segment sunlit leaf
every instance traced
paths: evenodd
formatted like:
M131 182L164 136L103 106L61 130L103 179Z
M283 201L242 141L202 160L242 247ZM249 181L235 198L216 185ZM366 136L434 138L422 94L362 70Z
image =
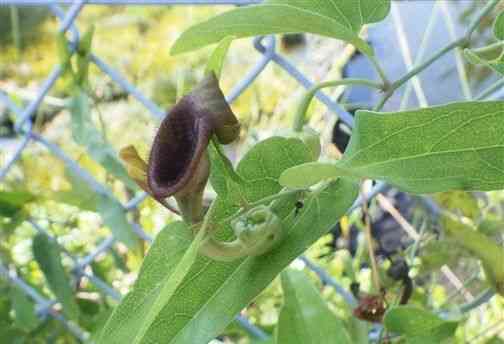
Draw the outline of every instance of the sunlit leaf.
M358 33L364 24L380 21L385 18L390 9L390 0L355 1L339 0L267 0L262 4L238 8L224 13L192 27L183 33L172 48L172 53L177 54L193 50L219 41L228 36L232 35L238 38L279 33L290 33L307 32L343 40L351 43L365 53L372 55L372 50L363 40L359 38Z
M191 243L191 235L189 229L185 223L181 222L173 222L167 226L158 234L143 263L137 280L132 289L125 297L119 306L117 307L99 336L101 342L105 342L108 340L116 340L112 342L120 342L121 338L125 339L128 343L133 338L140 325L144 317L147 313L155 298L160 292L159 286L164 280L169 278L175 270L178 263L182 258L189 247Z
M99 343L122 342L140 343L144 338L146 332L164 307L174 295L191 268L197 257L199 248L206 232L200 231L174 267L172 273L165 275L161 282L156 284L143 298L133 301L141 306L129 309L129 313L126 319L120 316L125 311L119 309L116 311L119 315L115 317L115 312L110 319L100 338ZM183 224L176 225L186 232L190 232L189 228ZM116 328L116 331L110 331L110 328ZM122 304L123 310L126 304ZM160 258L154 257L150 259ZM156 260L156 264L160 263ZM163 245L164 243L158 244Z
M310 163L291 168L282 174L280 181L283 185L295 188L306 187L322 180L342 176L383 180L397 186L402 190L417 193L429 193L453 190L498 190L504 188L504 147L502 139L504 128L504 102L463 102L393 113L379 113L368 111L357 111L356 124L349 144L342 159L334 163Z

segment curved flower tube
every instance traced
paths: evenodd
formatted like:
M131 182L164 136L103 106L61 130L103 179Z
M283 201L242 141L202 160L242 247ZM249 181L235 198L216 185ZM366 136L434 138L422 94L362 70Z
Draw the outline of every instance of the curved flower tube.
M139 185L157 200L165 205L164 198L174 196L178 204L185 222L196 223L202 220L203 214L202 200L203 192L209 178L210 166L207 149L211 137L215 135L220 143L227 144L239 137L240 125L225 99L214 73L206 77L187 95L182 98L171 110L163 120L155 136L149 155L148 164L135 162L139 157L126 162L130 165L134 162L134 167L127 169L135 173L133 177ZM121 153L122 157L131 155L131 147L127 154Z
M218 240L210 236L199 251L212 259L222 261L230 261L249 256L257 256L262 255L268 252L276 246L280 242L284 235L282 220L267 206L261 205L252 209L247 213L231 222L232 229L237 238L234 241L226 242Z

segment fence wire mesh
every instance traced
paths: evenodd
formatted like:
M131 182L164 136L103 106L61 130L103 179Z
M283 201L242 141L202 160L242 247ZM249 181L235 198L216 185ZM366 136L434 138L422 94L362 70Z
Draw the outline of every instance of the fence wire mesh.
M68 169L97 193L105 194L120 202L111 192L58 146L34 131L31 121L42 103L63 73L63 68L56 64L48 76L40 86L34 99L20 107L4 91L0 90L0 101L16 116L15 129L17 134L21 139L0 170L0 182L4 179L15 164L19 161L24 150L30 145L40 145L63 162ZM86 4L140 5L247 5L261 2L261 0L142 0L95 0L57 1L0 0L0 5L33 5L46 6L59 21L59 32L70 32L72 46L76 47L81 35L74 23ZM275 64L307 90L314 85L310 78L280 53L274 36L255 37L253 44L259 58L225 97L231 104L250 87L267 66ZM73 267L72 272L76 281L85 278L104 294L114 300L120 301L122 294L97 276L88 268L98 256L105 254L111 249L116 241L111 235L100 242L93 251L82 257L75 257L40 224L35 220L28 221L35 231L44 233L60 247L62 253L70 259ZM67 318L55 307L59 301L46 298L16 274L15 270L0 261L0 276L21 290L36 303L37 315L41 317L52 317L62 323L64 327L80 341L89 340L89 334ZM90 59L95 66L147 109L154 119L158 120L165 115L165 111L147 97L131 82L113 67L98 56L91 54ZM404 28L400 13L393 3L392 10L392 17L400 44L399 49L406 67L410 70L425 58L427 42L433 38L429 29L425 31L420 49L416 53L415 60L404 36ZM324 270L306 256L301 256L300 260L321 279L324 284L334 287L347 303L353 307L356 303L354 296L348 292ZM351 128L353 125L353 116L326 93L319 91L316 95L317 99ZM421 106L427 106L428 102L419 75L408 82L401 104L406 104L411 93L417 97ZM491 290L486 290L480 296L466 298L469 302L460 307L463 312L467 312L483 304L492 298L494 294ZM240 314L236 319L249 334L259 339L266 339L268 335ZM497 99L504 97L502 84L495 84L473 99ZM145 193L139 193L128 202L121 205L124 212L132 211L146 198ZM443 272L459 293L465 293L464 285L447 266ZM451 18L444 0L432 7L431 20L440 14ZM367 200L385 192L390 187L383 183L377 183L367 195ZM471 99L471 94L467 90L467 82L463 65L458 65L460 78L466 99ZM131 222L135 232L143 241L152 242L152 238L144 231L138 223ZM490 331L497 332L503 323L499 321L485 329L474 340ZM430 200L426 198L425 203L435 215L438 207ZM359 209L362 203L361 197L355 203L351 210ZM57 3L68 6L65 10ZM453 31L452 39L457 39Z

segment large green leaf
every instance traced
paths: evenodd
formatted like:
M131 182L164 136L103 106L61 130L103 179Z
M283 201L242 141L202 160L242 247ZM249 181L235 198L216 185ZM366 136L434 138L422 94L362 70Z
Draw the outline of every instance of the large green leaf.
M145 261L139 278L132 291L121 305L115 309L100 337L98 343L140 343L149 327L180 285L197 257L199 247L204 236L203 230L198 234L189 247L190 239L190 229L183 222L175 222L163 230L158 236ZM145 282L150 279L155 279L155 283ZM163 275L158 275L158 271L163 271ZM141 285L145 286L144 290Z
M60 250L56 243L52 242L46 234L42 233L38 233L33 240L32 248L34 257L41 269L51 290L62 305L64 314L70 319L77 320L79 314L79 310L74 298L73 291L70 282L70 280L65 271L61 262Z
M384 326L389 331L403 335L406 339L406 343L413 344L441 343L445 340L453 337L459 323L455 321L447 321L442 319L426 310L413 306L398 306L390 309L386 314L384 320Z
M77 88L69 106L71 115L71 120L72 136L76 143L85 147L92 159L101 165L107 171L127 185L130 188L134 190L138 189L136 183L131 180L113 148L106 140L101 132L94 126L91 116L91 112L88 95L81 89Z
M338 221L350 206L357 195L358 189L355 184L345 181L336 181L306 199L304 207L298 215L294 215L295 199L290 199L283 203L283 207L278 207L278 214L283 220L288 233L284 241L272 251L262 256L246 258L228 263L219 262L200 256L193 265L188 275L149 329L143 342L188 343L206 343L222 332L240 310L246 306L294 259ZM245 180L244 195L250 203L278 192L282 189L277 180L283 170L310 159L309 149L298 139L271 138L258 144L243 158L236 172ZM148 257L143 264L142 271L159 270L157 275L141 273L132 293L147 293L161 282L173 269L174 265L188 246L177 246L178 257L169 256L170 249L164 247L155 251L151 249ZM213 222L218 222L236 212L240 208L225 195L221 193L216 201ZM123 319L131 315L140 297L134 297L129 294L123 303L131 303L127 307L120 306ZM221 239L232 237L232 230L227 226L218 234Z
M281 184L292 187L306 187L322 180L343 176L384 180L406 191L417 193L428 193L452 190L496 190L504 188L504 140L502 134L504 130L504 101L492 102L464 102L394 113L379 113L367 111L358 111L356 118L356 125L348 147L342 159L334 163L310 163L287 170L280 178Z
M363 52L372 55L372 50L363 40L359 38L358 33L364 24L380 21L386 17L390 9L390 0L268 0L262 4L239 8L226 12L198 25L192 27L183 33L172 48L172 53L177 54L193 50L219 41L228 36L234 36L238 38L279 33L289 33L306 32L340 39L353 44Z
M284 294L284 305L281 311L277 328L277 335L276 342L280 344L286 343L293 344L324 344L339 343L343 344L352 342L342 320L337 317L328 307L325 301L320 295L318 291L303 272L294 270L287 269L282 274L282 287Z

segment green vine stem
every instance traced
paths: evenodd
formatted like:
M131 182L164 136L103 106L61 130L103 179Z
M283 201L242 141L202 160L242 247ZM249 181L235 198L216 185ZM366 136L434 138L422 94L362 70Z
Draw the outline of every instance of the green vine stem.
M438 51L429 58L412 69L402 77L391 84L389 89L388 89L374 108L374 111L380 111L388 100L394 93L398 89L416 75L420 73L445 54L456 48L463 48L468 44L473 33L478 26L482 18L487 15L496 7L500 0L490 0L484 7L475 18L464 36L450 43Z
M382 89L386 89L390 86L390 82L387 77L384 70L381 66L375 55L366 55L371 62L378 74L382 82Z
M504 41L500 41L483 47L472 49L473 52L479 54L491 52L497 50L499 50L504 47Z
M307 111L312 100L318 91L324 88L331 87L335 87L345 85L361 85L366 86L380 90L383 90L383 85L379 83L368 80L362 79L353 79L349 78L349 79L336 80L323 82L315 85L313 87L306 91L299 105L294 119L293 128L294 132L301 132L304 124Z
M249 210L264 204L267 204L271 202L288 196L297 195L301 195L305 192L310 192L307 190L301 190L297 189L293 190L282 191L274 195L268 196L264 198L254 202L248 204L248 206L241 209L235 214L228 217L221 222L220 223L221 225L226 224L243 215Z

